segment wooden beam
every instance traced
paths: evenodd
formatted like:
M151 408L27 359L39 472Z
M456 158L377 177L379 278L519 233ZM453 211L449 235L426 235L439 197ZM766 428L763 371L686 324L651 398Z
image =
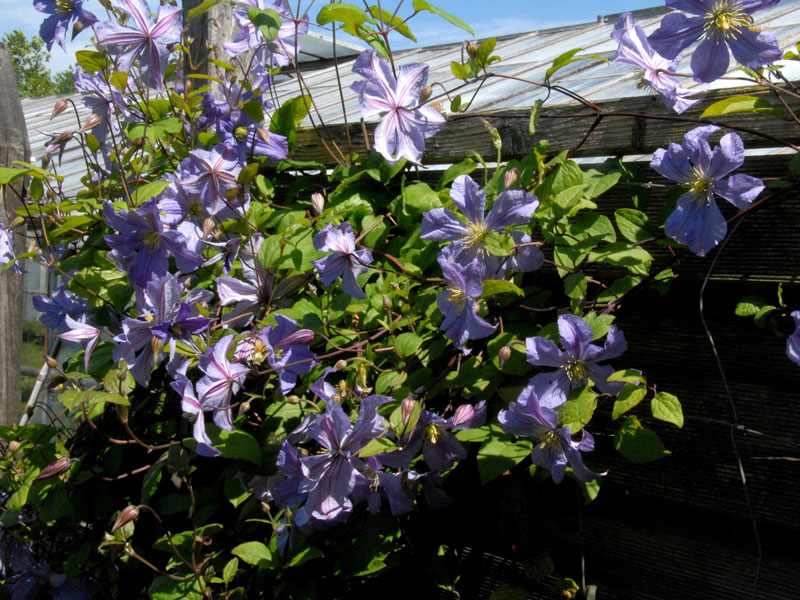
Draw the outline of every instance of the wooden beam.
M518 159L526 156L538 141L547 140L551 154L575 148L596 120L595 112L581 105L571 104L543 108L534 137L528 134L530 108L520 108L450 115L444 128L427 141L423 162L428 165L456 162L476 152L487 160L496 160L497 153L484 120L497 129L503 141L502 160ZM575 155L583 157L625 155L650 153L670 142L680 142L685 132L701 124L695 121L711 103L732 96L744 94L769 99L770 92L750 87L709 92L700 107L691 109L680 115L668 112L657 97L650 96L603 101L596 104L607 114ZM776 140L749 133L741 133L746 148L781 147L783 141L800 146L800 128L793 122L767 114L740 113L707 120L711 122L756 130ZM333 162L318 141L313 128L303 128L298 133L298 142L291 158L299 160L314 160L332 166ZM360 124L351 124L348 131L358 153L366 153ZM331 125L323 133L324 139L346 139L345 125ZM372 142L377 123L368 123L367 129ZM800 108L800 101L789 104L794 109ZM648 114L653 118L643 118L637 114Z
M0 276L0 425L9 425L17 421L20 401L19 383L22 330L24 276L7 271ZM15 75L10 56L4 44L0 44L0 138L0 166L10 166L14 160L27 160L30 154L24 117L19 97ZM0 191L0 220L8 226L16 216L16 211L21 205L15 193L4 186ZM18 254L24 251L22 239L17 239L15 248ZM21 183L14 188L19 194L23 194L23 187Z

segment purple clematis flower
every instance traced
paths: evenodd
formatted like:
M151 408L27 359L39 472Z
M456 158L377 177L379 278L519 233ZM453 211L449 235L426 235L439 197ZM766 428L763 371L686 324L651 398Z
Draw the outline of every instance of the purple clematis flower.
M67 314L65 317L65 324L70 330L60 334L60 338L69 342L85 345L85 353L84 360L85 371L88 372L88 366L91 355L100 340L101 332L96 328L90 325L76 321Z
M233 342L235 336L231 334L220 339L214 347L209 349L199 360L199 367L206 375L197 383L196 388L199 400L205 410L214 409L214 422L222 429L233 430L233 423L230 408L230 400L240 390L245 379L250 372L250 368L244 365L229 361L227 354Z
M105 240L113 250L110 256L120 268L127 271L132 282L144 288L151 279L167 276L170 256L174 257L178 268L183 272L191 272L204 262L202 256L193 249L191 243L182 232L176 229L167 229L162 222L156 201L152 198L136 210L115 211L113 205L107 200L104 204L104 214L106 222L120 233L105 236Z
M702 82L712 82L727 73L730 60L727 45L736 60L741 64L750 68L757 68L771 63L781 58L782 54L774 33L761 31L754 23L751 13L777 5L780 0L666 0L666 6L697 16L688 17L682 13L670 13L663 18L660 28L653 32L649 38L651 46L663 57L673 60L683 50L699 39L704 38L692 55L691 66L695 80Z
M183 412L195 416L193 428L193 437L198 443L196 450L198 455L209 457L214 457L219 455L221 451L214 449L205 429L205 419L204 412L208 410L213 410L213 406L204 406L197 398L193 385L183 373L178 373L175 380L169 385L181 396L182 402L182 408Z
M367 267L373 260L371 252L367 249L356 250L355 237L349 221L337 226L329 224L313 237L313 244L316 250L332 252L329 256L310 262L315 266L324 287L329 287L337 277L342 277L342 290L357 300L367 298L358 284L357 277L367 271Z
M707 141L708 137L720 128L714 126L702 126L686 133L682 145L671 143L667 149L657 149L650 166L663 176L688 186L690 190L678 199L676 210L667 218L664 228L666 235L685 245L698 256L703 256L723 239L727 232L727 224L714 199L715 194L729 201L740 210L746 209L764 189L763 181L745 174L736 174L724 179L729 173L742 165L744 161L744 148L740 136L734 132L724 135L713 151Z
M300 329L295 321L283 315L276 314L277 325L269 325L251 339L242 341L237 348L237 357L249 358L258 364L266 359L271 367L276 370L279 377L281 392L286 396L296 385L297 376L311 371L316 364L314 359L316 355L307 347L313 341L314 333L308 329Z
M46 327L60 333L68 331L69 327L66 321L68 315L74 320L82 323L86 321L87 315L91 311L86 300L69 291L63 286L59 286L51 293L49 298L34 295L32 302L35 309L42 313L40 320Z
M439 260L448 289L439 293L436 300L439 309L444 315L444 319L440 327L457 348L466 354L471 351L463 347L468 339L479 339L491 335L497 327L485 321L476 314L477 306L476 299L481 296L483 288L483 269L477 258L464 267L449 258L440 255Z
M425 462L432 471L441 473L447 470L460 460L466 458L467 452L462 444L451 431L476 428L483 426L486 420L486 410L485 401L481 401L477 405L461 404L450 419L444 419L435 413L422 409L417 425L412 433L400 441L406 445L400 450L378 455L379 460L388 467L405 469L421 450Z
M788 358L800 366L800 311L792 311L791 316L794 320L796 328L794 333L787 339L786 346L786 351Z
M292 20L288 2L284 0L277 0L274 4L263 0L239 0L240 4L264 10L270 9L276 11L283 19L275 40L266 40L260 30L249 18L247 8L234 11L233 15L237 22L239 29L232 42L226 42L222 45L228 53L234 56L238 55L249 50L255 50L255 58L258 64L266 68L288 66L294 60L295 48L300 46L296 42L298 36L307 34L308 26L305 15L297 21Z
M428 65L418 63L400 66L395 77L389 64L373 49L362 52L353 65L353 71L366 79L352 84L351 89L358 94L362 114L365 119L383 117L375 132L375 149L392 164L404 158L417 164L421 163L426 139L433 135L444 126L445 117L431 106L422 106L420 100L420 92L427 83Z
M620 18L615 26L611 36L620 46L611 61L633 65L641 70L641 76L640 87L646 86L659 93L665 105L679 114L700 101L700 98L688 98L692 94L703 90L691 91L683 88L676 78L661 71L675 71L680 61L680 54L671 60L666 59L653 50L642 28L637 25L631 14L626 12Z
M120 90L110 84L102 75L92 75L85 72L81 67L77 67L74 77L74 83L76 90L84 94L82 101L85 106L92 110L92 114L98 115L101 119L100 123L90 130L102 146L105 142L109 131L119 132L119 117L126 119L131 116Z
M138 58L144 81L161 92L164 88L163 77L169 53L166 45L174 44L180 41L182 22L182 8L161 4L155 22L152 21L150 10L145 0L110 0L112 6L130 15L134 27L123 26L113 22L102 22L97 27L97 47L117 55L117 68L128 73L134 61Z
M237 187L237 178L243 166L239 159L239 154L236 148L223 144L219 144L209 151L201 150L191 151L188 157L181 162L176 173L180 183L186 191L202 198L209 215L214 216L224 212L226 217L229 212L236 216L234 210L226 211L231 205L226 196L226 191Z
M378 414L378 406L393 399L387 396L371 395L362 401L357 421L354 425L337 402L329 402L325 413L319 416L308 425L306 435L320 444L325 452L300 458L304 479L297 490L307 494L306 509L313 518L326 521L339 519L347 515L352 509L351 494L358 482L369 483L371 479L359 472L367 469L363 459L358 458L358 452L372 440L386 433L387 429L385 419Z
M112 354L114 361L125 360L135 380L142 385L148 385L152 369L160 363L163 358L161 351L167 345L170 349L170 359L174 359L177 340L183 341L193 347L192 335L204 333L212 319L194 316L193 303L209 301L210 292L201 289L191 292L185 303L181 301L182 286L176 277L170 275L163 278L150 280L146 289L137 291L138 300L137 304L143 309L143 317L136 319L128 317L123 319L122 326L123 332L113 338L117 345Z
M12 231L6 227L1 221L0 224L0 265L6 265L13 262L16 257L12 235ZM14 262L10 267L7 267L11 273L18 274L24 274L25 272L20 265ZM4 269L0 269L1 273Z
M83 8L84 0L34 0L34 8L38 11L49 15L43 22L40 27L39 35L46 44L49 52L56 41L66 52L66 33L70 23L74 20L72 39L85 28L90 26L98 21L97 16Z
M522 190L507 190L500 193L494 202L488 214L485 214L486 195L468 175L461 175L454 181L449 195L468 222L457 219L449 209L439 208L424 213L421 230L421 238L433 241L451 241L450 250L455 261L465 267L475 259L480 261L485 272L490 276L502 276L501 270L505 259L492 254L487 248L487 238L491 235L513 225L527 225L539 204L537 197ZM511 266L516 266L522 270L537 268L543 263L543 255L537 246L526 246L521 253L526 259L518 263L509 261ZM520 240L524 237L521 233Z
M524 389L516 402L510 403L507 410L500 411L498 418L503 430L510 434L532 439L535 443L531 456L533 464L548 469L555 483L560 483L563 479L567 465L571 466L578 481L588 482L602 475L594 472L585 467L581 453L594 450L594 439L586 430L582 430L582 436L579 442L573 442L569 426L558 428L558 413L542 401L541 392L534 383Z
M615 370L610 366L597 364L598 362L613 359L625 352L627 344L622 333L613 325L609 328L604 346L600 347L591 343L595 336L588 324L577 315L565 314L558 317L558 326L563 352L554 342L539 336L526 339L527 359L532 365L558 368L555 372L537 374L531 381L531 385L537 386L538 404L550 408L566 403L570 391L587 385L590 379L603 393L617 395L625 383L606 381Z

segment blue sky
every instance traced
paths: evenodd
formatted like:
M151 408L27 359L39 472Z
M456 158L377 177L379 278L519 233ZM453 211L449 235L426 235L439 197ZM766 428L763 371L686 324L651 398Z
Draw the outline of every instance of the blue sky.
M433 4L457 16L472 26L478 38L529 31L569 24L595 21L599 14L606 15L664 4L661 0L563 0L559 2L543 0L479 0L433 0ZM33 9L33 0L0 0L0 38L6 33L18 28L28 36L36 34L44 16ZM418 40L419 45L426 45L463 40L469 35L438 17L424 13L411 21L410 25ZM54 46L51 56L50 68L54 73L62 70L75 61L72 53L83 48L90 37L85 33L69 46L70 54L64 53L59 46ZM101 18L105 12L96 0L88 0L84 6ZM384 0L380 3L385 10L395 10L397 0ZM409 14L410 0L404 0L399 14L405 16ZM312 18L324 3L317 0L310 9ZM147 0L154 10L159 4L158 0ZM301 0L301 6L305 9L312 3L308 0ZM402 38L395 47L409 47ZM350 0L352 4L362 5L358 0ZM295 5L297 0L292 0L290 4Z

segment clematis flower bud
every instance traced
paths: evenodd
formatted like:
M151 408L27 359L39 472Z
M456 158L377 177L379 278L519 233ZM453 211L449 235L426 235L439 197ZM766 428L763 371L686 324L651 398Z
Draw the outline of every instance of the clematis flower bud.
M392 302L390 298L385 294L383 294L382 299L383 307L388 310L391 310L392 306Z
M258 128L256 131L257 136L263 141L267 144L269 144L271 140L271 138L270 134L268 130L264 128Z
M312 208L317 215L321 215L324 209L325 202L325 198L322 194L318 192L314 192L311 196L311 200Z
M17 228L21 226L25 223L25 219L21 216L17 216L9 225L9 229L13 229Z
M49 368L53 369L57 368L58 364L58 363L55 358L54 358L50 356L46 356L45 360Z
M102 123L102 117L97 114L93 114L88 117L79 131L79 132L83 133L90 130L94 128Z
M508 346L503 346L499 351L499 361L501 368L505 362L511 357L511 348Z
M430 98L432 94L432 87L425 85L420 91L419 103L422 104L426 102Z
M476 42L469 42L467 46L467 52L469 56L473 59L475 59L477 55L478 45Z
M405 398L401 404L401 411L402 421L405 428L410 420L417 405L417 401L412 398Z
M508 170L504 175L504 187L507 189L511 188L518 181L519 177L519 171L515 168Z
M20 447L20 443L17 440L13 440L9 442L7 453L9 457L10 456L14 454Z
M67 101L64 99L59 99L55 104L52 112L50 116L51 120L56 116L62 112L67 109L68 105Z
M72 459L65 457L61 457L56 460L43 469L35 479L37 481L55 477L67 471L72 463Z
M345 360L341 359L335 363L333 370L336 371L340 371L344 370L347 366L347 362Z
M111 530L112 533L132 521L138 517L139 513L139 506L130 505L121 510Z

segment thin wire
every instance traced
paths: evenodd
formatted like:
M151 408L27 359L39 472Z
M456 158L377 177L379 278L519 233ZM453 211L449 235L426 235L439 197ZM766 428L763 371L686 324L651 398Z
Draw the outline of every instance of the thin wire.
M758 596L762 558L762 546L760 536L751 501L747 484L746 476L736 440L736 430L743 426L739 423L738 412L727 379L725 372L712 335L705 319L704 310L704 292L717 261L731 238L744 220L744 218L738 221L720 246L711 263L700 290L699 299L699 308L701 321L712 350L731 407L733 422L729 430L730 434L731 444L736 460L740 478L742 485L747 509L752 525L757 551L757 558L752 597L755 600Z

